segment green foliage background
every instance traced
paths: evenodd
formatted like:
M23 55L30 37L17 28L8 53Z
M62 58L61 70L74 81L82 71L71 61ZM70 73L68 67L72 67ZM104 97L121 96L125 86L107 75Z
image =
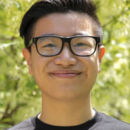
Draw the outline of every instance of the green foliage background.
M24 59L22 55L22 48L24 48L23 41L19 36L19 28L21 20L24 14L29 8L36 0L0 0L0 130L2 130L20 122L27 118L31 116L35 116L41 109L41 104L40 91L33 78L28 73L28 68ZM97 81L92 92L92 99L93 107L100 111L104 112L123 121L130 123L130 0L94 0L98 8L97 12L100 20L103 27L104 33L104 37L103 42L106 49L106 53L103 59L102 64L102 70L98 77Z

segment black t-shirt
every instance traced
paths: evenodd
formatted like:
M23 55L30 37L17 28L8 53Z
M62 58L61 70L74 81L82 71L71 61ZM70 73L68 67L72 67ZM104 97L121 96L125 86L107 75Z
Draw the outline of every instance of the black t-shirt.
M59 126L53 126L45 123L38 119L38 114L36 117L32 117L16 125L9 129L7 130L130 130L130 124L120 121L103 113L97 112L96 110L96 113L94 117L90 120L80 125L74 126L63 127Z

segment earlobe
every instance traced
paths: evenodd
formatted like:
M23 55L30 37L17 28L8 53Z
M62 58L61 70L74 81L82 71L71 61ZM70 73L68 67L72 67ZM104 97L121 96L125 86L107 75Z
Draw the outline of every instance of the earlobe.
M31 57L31 55L28 49L24 48L22 51L23 55L26 60L27 64L29 68L29 71L30 75L33 75L32 70Z

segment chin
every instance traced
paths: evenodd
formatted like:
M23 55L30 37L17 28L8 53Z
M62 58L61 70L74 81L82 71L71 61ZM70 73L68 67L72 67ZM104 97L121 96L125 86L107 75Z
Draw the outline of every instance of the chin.
M54 87L51 89L44 91L46 90L41 89L42 93L42 97L44 98L44 96L45 96L50 99L54 99L58 101L71 101L71 102L75 100L79 100L81 98L87 98L90 92L90 88L89 90L88 88L84 90L85 89L83 89L78 85L79 86L66 85L68 86L64 85L59 86L61 87L56 87L54 90ZM84 88L86 88L85 86Z

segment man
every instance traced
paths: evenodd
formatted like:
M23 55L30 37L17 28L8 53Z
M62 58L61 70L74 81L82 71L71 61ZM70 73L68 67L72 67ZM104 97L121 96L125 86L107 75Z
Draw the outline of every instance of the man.
M27 62L29 69L29 73L34 76L34 78L41 91L42 97L42 110L36 117L30 118L11 128L8 130L57 130L61 129L66 130L130 130L130 125L126 123L120 121L114 118L98 112L92 108L91 101L91 90L96 80L97 76L100 71L100 66L102 58L105 52L105 48L102 44L102 29L100 23L96 14L96 10L95 6L91 0L42 0L35 3L26 13L23 18L20 29L20 34L24 39L26 49L23 49L23 54Z

